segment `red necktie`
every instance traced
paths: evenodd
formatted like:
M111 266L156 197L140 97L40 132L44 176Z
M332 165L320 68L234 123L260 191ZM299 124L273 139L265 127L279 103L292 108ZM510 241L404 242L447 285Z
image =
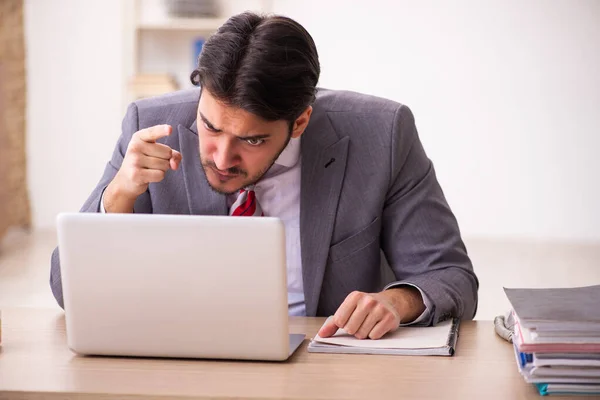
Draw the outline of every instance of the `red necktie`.
M240 189L239 194L236 200L230 209L229 216L264 216L262 209L258 203L255 192L253 187L247 187L249 188Z

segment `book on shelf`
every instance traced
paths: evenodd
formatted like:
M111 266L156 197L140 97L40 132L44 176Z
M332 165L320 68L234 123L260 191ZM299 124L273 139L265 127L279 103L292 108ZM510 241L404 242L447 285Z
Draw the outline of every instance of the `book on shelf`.
M167 74L151 73L153 74L146 73L148 74L138 74L132 77L128 86L132 96L136 99L152 97L172 92L178 90L179 88L175 79L171 75Z

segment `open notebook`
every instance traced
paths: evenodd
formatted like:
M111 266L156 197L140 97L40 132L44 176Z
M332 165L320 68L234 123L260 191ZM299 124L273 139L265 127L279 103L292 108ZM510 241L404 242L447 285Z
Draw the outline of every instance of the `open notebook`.
M340 329L331 338L322 338L317 334L308 345L308 352L335 353L374 354L397 355L426 355L453 356L458 336L459 319L445 320L434 327L400 327L394 332L386 334L383 338L376 340L360 340Z

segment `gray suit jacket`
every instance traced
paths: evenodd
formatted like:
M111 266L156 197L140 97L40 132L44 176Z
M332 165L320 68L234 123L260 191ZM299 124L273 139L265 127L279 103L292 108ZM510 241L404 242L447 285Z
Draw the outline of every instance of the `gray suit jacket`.
M380 268L382 261L389 263L395 281L417 285L434 304L426 324L434 324L449 317L472 318L476 312L478 282L460 235L458 226L437 181L432 163L427 157L419 139L411 111L405 106L392 101L351 92L319 90L310 122L301 140L301 180L300 225L302 269L307 316L327 316L333 314L349 293L355 290L367 292L381 291L387 282ZM98 184L82 207L81 212L98 212L102 193L120 167L131 137L138 130L158 124L170 124L174 130L170 136L159 141L181 152L183 159L180 169L168 173L162 182L151 185L137 200L133 211L137 213L227 215L226 198L212 191L206 182L200 162L196 118L199 89L193 89L131 103L123 122L122 134ZM57 302L63 307L59 254L57 248L52 255L50 284Z

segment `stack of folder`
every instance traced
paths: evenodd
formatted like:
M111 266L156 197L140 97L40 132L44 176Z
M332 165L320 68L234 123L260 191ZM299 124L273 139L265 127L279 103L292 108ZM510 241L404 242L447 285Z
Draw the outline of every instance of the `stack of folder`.
M504 289L512 307L512 316L514 320L514 329L513 340L518 368L526 382L534 384L542 395L566 395L577 394L600 395L600 285L586 287L542 289Z

